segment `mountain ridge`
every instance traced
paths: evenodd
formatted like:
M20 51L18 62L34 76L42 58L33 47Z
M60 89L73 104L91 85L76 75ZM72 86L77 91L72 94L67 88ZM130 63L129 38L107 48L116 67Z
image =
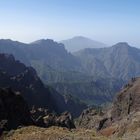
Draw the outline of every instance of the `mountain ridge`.
M94 61L95 60L97 59L100 64L104 66L105 70L104 72L106 71L108 72L108 76L112 77L116 77L121 78L125 80L127 80L133 77L139 76L140 74L139 68L140 66L139 61L138 61L140 57L140 49L138 48L132 47L126 43L117 43L117 44L107 48L101 48L95 49L91 48L85 49L75 53L73 54L76 56L83 62L85 68L88 66L92 65L90 64L95 64ZM95 65L92 71L94 71L99 66ZM107 76L107 74L104 74L104 76ZM133 66L133 67L131 66L132 64ZM90 69L91 71L91 68Z

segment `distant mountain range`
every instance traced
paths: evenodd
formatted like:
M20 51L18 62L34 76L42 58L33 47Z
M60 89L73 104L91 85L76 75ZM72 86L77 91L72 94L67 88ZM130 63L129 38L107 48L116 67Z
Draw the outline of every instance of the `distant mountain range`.
M90 39L86 37L81 36L78 36L74 37L70 39L59 41L64 44L66 49L70 52L75 52L85 48L100 48L107 47L107 45L103 43Z
M0 40L0 53L6 53L13 54L16 60L19 60L25 64L34 67L37 73L44 83L51 86L61 93L61 95L65 95L70 94L81 100L86 102L88 104L95 104L93 103L100 104L105 103L112 100L116 92L118 92L124 83L129 79L136 76L140 76L140 49L131 46L126 43L119 43L113 46L104 48L88 48L72 53L68 52L63 44L55 42L49 39L42 39L29 44L21 43L16 41L8 40Z

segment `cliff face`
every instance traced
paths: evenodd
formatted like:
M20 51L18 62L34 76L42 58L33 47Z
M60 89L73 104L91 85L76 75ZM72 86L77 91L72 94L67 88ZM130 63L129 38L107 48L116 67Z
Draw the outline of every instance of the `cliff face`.
M139 135L140 129L140 78L132 78L130 82L126 85L124 87L117 96L115 101L114 102L111 110L109 110L110 114L107 116L106 114L106 121L102 124L101 133L104 135L111 136L113 135L118 137L122 137L129 140L138 139L140 138L140 133Z
M139 111L140 111L140 78L132 78L130 82L126 85L125 86L122 90L117 96L115 101L114 102L111 114L112 114L112 118L115 119L122 118L128 115L134 114L135 113Z
M2 54L0 54L0 75L1 73L0 82L0 86L3 87L13 87L11 88L15 91L20 91L22 95L31 107L33 105L39 106L50 107L52 110L52 105L51 105L49 100L50 98L50 93L48 89L45 89L44 85L43 84L37 75L34 69L30 67L27 67L23 64L18 61L16 61L12 55Z
M16 128L20 125L29 125L33 124L33 122L30 115L29 109L27 104L20 94L20 93L13 92L11 89L4 89L0 88L0 130L7 130L11 129Z

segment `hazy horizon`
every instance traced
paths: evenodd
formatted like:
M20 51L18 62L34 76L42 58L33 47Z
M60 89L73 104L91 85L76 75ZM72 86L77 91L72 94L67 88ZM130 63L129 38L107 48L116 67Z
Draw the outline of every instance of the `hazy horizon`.
M45 38L53 39L57 41L63 40L71 38L75 36L84 36L94 40L102 42L108 45L112 45L118 42L127 42L132 45L138 47L140 46L139 36L140 36L139 22L140 22L139 14L140 12L139 7L140 1L136 0L123 0L125 1L119 0L109 0L105 1L101 0L81 0L77 1L71 0L38 0L40 1L32 0L29 1L25 0L15 0L13 1L7 0L3 1L0 1L0 15L1 19L0 26L0 38L9 39L15 40L27 43L40 39Z

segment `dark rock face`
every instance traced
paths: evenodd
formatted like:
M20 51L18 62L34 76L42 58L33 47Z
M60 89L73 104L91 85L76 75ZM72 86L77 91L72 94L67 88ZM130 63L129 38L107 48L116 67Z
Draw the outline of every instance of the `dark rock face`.
M7 130L13 129L18 127L20 125L29 125L33 124L33 122L30 116L30 114L29 109L27 104L20 94L21 93L16 93L14 92L10 89L4 89L0 88L0 129Z
M21 73L22 72L26 70L26 66L21 63L18 61L16 61L13 55L5 54L0 54L0 69L1 71L5 71L6 72L10 74L8 75L14 76Z
M48 107L51 109L53 108L50 103L49 98L50 100L50 93L48 89L44 87L43 83L41 81L37 75L35 71L32 67L27 67L23 64L18 61L16 61L12 55L4 54L0 54L0 76L1 74L0 81L0 87L13 87L11 88L15 91L20 91L25 100L27 101L30 106L34 105Z
M27 104L19 92L13 92L10 88L4 89L0 88L0 133L4 130L8 130L15 129L20 126L34 125L43 127L58 126L62 127L66 127L70 129L75 127L73 120L70 113L67 112L63 113L60 115L59 116L54 113L50 113L47 109L39 108L35 109L34 107L30 112Z

